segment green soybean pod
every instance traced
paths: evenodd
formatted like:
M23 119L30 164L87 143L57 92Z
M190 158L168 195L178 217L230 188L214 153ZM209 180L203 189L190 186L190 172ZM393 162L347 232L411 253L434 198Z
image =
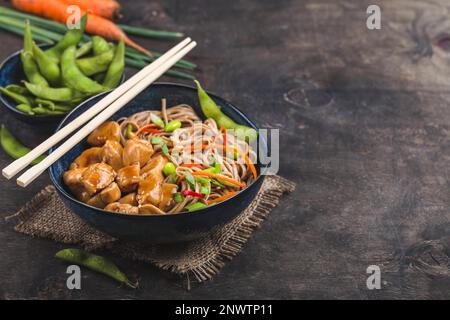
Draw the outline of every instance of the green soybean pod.
M77 65L75 57L75 53L76 49L74 45L65 50L61 57L61 62L62 78L64 83L69 87L83 93L92 94L96 94L107 90L101 85L88 77L81 72Z
M51 83L55 84L59 82L61 73L57 61L48 56L33 42L33 56L39 67L41 73L45 78L47 80Z
M86 76L90 76L107 71L110 64L114 57L114 51L115 50L111 49L99 55L87 58L79 59L76 62L78 67Z
M26 88L19 85L13 84L9 84L11 85L8 85L4 88L12 92L25 96L30 96L30 93Z
M208 94L204 91L199 82L195 80L196 85L197 83L198 95L202 111L207 118L211 118L216 121L219 128L222 127L234 130L234 134L241 139L245 139L249 141L256 139L258 134L256 130L250 127L238 124L222 112L220 108Z
M172 132L176 130L177 129L181 128L182 124L181 121L177 120L172 120L165 126L164 130L167 132Z
M89 53L92 49L92 40L81 45L76 51L76 58L79 58Z
M20 104L16 106L16 110L17 108L18 110L23 112L29 115L35 115L35 113L33 111L31 106L27 104Z
M73 91L69 88L54 88L37 85L26 82L25 83L26 88L35 96L42 99L47 100L62 102L70 102L73 98Z
M33 112L38 115L62 115L66 113L67 112L58 111L54 110L50 110L42 106L40 106L33 108L32 111Z
M127 277L114 263L103 257L97 255L91 254L81 250L77 249L69 248L71 249L65 249L60 251L55 254L55 257L65 261L71 263L84 266L90 269L108 276L117 281L128 286L129 287L135 289L138 287L138 283L132 283Z
M24 72L29 82L35 84L44 86L48 86L48 82L47 81L40 73L39 68L35 61L34 62L33 56L31 52L23 51L20 55L21 60Z
M31 27L29 21L30 20L27 20L25 25L24 36L24 47L23 51L32 53L33 47L33 41Z
M18 159L30 152L30 149L22 145L11 133L4 125L1 125L0 132L0 143L3 149L8 155L14 159ZM43 160L46 156L40 156L34 160L31 164L35 165L36 164Z
M18 104L25 104L32 105L33 103L32 99L26 96L12 91L2 87L0 87L0 92L1 92L13 100Z
M125 69L125 47L124 42L122 37L116 49L114 58L109 67L104 81L103 86L110 89L115 88L119 84Z
M110 45L103 37L97 36L93 36L91 40L92 42L93 51L94 55L99 55L111 49Z
M72 46L76 46L81 40L83 36L87 23L88 15L86 14L80 19L80 28L75 28L68 31L66 33L56 45L44 52L46 55L55 59L59 60L62 54L68 47Z

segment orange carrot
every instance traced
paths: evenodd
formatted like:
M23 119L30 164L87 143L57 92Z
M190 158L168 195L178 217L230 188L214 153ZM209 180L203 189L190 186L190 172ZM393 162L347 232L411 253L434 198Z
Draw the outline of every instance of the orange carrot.
M233 196L239 192L228 192L228 193L222 196L212 200L208 201L207 204L210 205L220 202L221 202Z
M241 152L237 147L231 146L225 148L227 150L232 150L237 153L240 157L241 156L249 167L255 180L257 177L257 172L255 167L246 154ZM181 149L190 149L190 151L202 150L211 149L224 149L223 145L202 145L198 146L188 146ZM179 149L175 148L174 147L173 151L179 151Z
M198 168L203 169L203 165L201 164L181 164L181 167L190 168Z
M67 21L70 15L67 11L68 4L67 4L61 0L11 0L14 7L20 10L66 24ZM143 53L149 56L153 56L150 52L133 41L123 32L124 31L111 21L97 15L89 13L88 16L88 22L85 30L89 33L98 35L113 41L119 41L122 36L125 43L130 47L134 48ZM81 15L84 15L87 11L81 10Z
M159 127L155 124L145 124L147 125L142 125L144 126L140 127L136 133L136 135L138 135L146 129L154 128Z
M79 6L82 9L90 13L112 20L120 17L120 12L121 6L117 1L113 0L63 0L66 4Z
M229 183L241 187L239 188L243 188L246 186L245 183L240 182L225 176L208 172L202 171L195 171L197 172L192 172L192 175L195 176L204 176L213 178L224 181Z

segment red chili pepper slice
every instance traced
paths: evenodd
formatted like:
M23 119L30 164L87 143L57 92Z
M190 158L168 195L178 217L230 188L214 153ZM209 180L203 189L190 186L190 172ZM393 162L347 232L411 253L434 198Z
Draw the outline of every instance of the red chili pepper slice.
M141 133L143 132L144 133L157 134L162 133L162 131L157 129L153 129L145 128L146 129L142 129L141 132Z
M203 194L188 190L184 190L180 193L184 194L182 195L186 197L189 196L191 196L199 198L203 198L206 196Z

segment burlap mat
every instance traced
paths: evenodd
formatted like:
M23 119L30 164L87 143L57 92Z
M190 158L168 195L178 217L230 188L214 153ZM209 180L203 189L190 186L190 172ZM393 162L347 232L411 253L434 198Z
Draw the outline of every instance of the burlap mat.
M200 282L210 279L224 266L226 260L230 260L239 253L255 229L260 226L263 220L278 203L283 194L291 192L296 188L294 183L278 176L266 176L260 191L250 206L231 222L214 231L207 237L187 243L174 245L158 245L142 248L115 239L91 227L68 209L59 197L53 186L48 186L37 195L13 216L6 218L15 225L15 231L40 238L48 238L65 244L80 245L89 251L103 249L107 249L124 257L140 261L148 262L162 269L179 274L193 275L196 280Z

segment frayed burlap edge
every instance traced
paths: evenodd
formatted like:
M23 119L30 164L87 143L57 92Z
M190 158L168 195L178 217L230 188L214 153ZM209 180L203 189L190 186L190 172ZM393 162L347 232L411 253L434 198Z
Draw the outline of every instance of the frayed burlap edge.
M215 276L225 264L239 253L252 234L267 216L278 204L283 195L292 192L295 188L295 183L278 176L267 176L259 192L250 206L231 222L217 229L203 239L184 244L148 247L142 248L119 241L89 226L77 216L71 213L70 234L58 232L40 222L39 212L47 206L52 206L62 210L69 211L59 198L53 186L48 186L39 193L14 215L7 218L8 222L12 222L15 226L15 231L36 237L45 238L63 243L80 245L89 251L103 249L107 249L123 257L137 261L148 262L161 269L180 275L193 276L199 283L208 280ZM49 204L49 200L55 202Z

